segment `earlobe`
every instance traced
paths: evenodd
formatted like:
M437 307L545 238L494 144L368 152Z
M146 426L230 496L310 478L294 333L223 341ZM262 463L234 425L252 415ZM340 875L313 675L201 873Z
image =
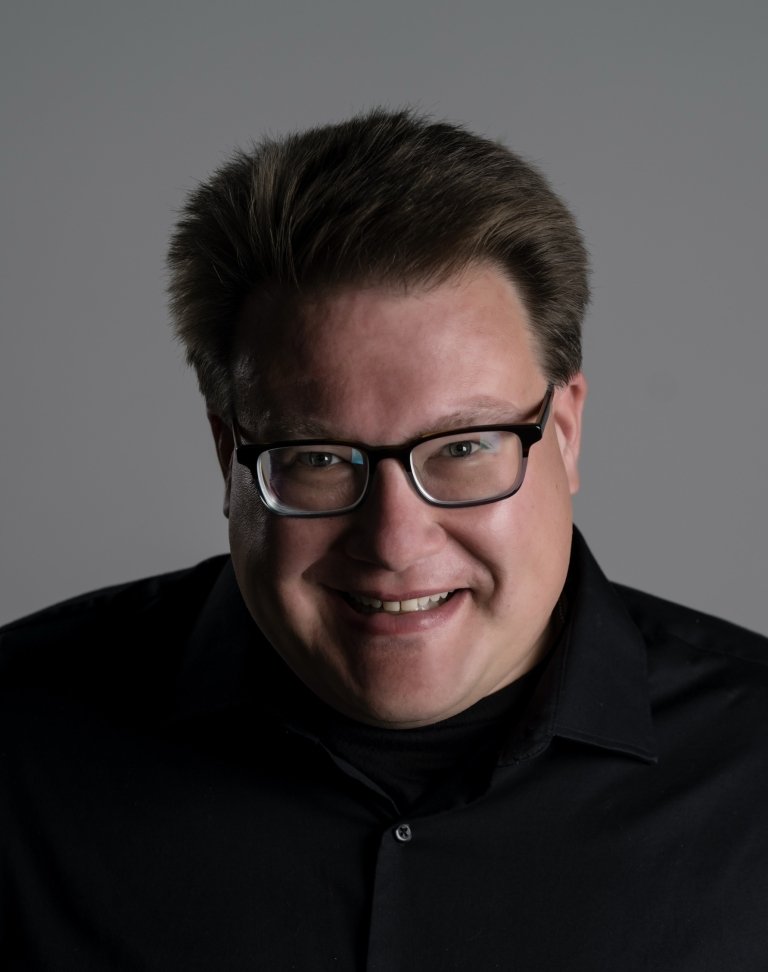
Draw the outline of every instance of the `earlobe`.
M224 514L227 519L229 515L231 484L232 460L234 448L234 442L232 432L228 424L214 413L208 412L208 419L213 435L217 456L225 484L225 491L223 509Z
M580 481L578 467L580 448L583 410L588 390L587 380L580 371L564 386L557 389L553 409L554 422L558 443L568 479L571 494L578 492Z

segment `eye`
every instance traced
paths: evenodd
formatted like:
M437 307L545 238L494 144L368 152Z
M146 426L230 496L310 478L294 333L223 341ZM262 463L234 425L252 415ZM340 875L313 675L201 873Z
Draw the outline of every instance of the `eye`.
M486 447L481 442L474 440L461 440L452 442L444 446L443 453L452 458L466 458Z
M345 461L339 456L329 452L316 451L298 452L295 461L303 465L313 468L326 468Z

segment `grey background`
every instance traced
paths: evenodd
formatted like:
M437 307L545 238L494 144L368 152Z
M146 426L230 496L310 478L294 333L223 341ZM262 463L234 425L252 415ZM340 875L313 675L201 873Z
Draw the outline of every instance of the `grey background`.
M219 476L196 386L168 332L164 298L164 246L182 196L235 146L257 136L339 118L374 104L413 104L498 138L540 163L578 215L593 254L595 300L586 326L586 370L591 383L577 520L609 575L766 632L767 586L765 308L768 147L766 105L768 8L763 0L463 2L230 2L6 1L0 19L2 330L0 427L2 562L0 621L90 588L182 566L227 548Z

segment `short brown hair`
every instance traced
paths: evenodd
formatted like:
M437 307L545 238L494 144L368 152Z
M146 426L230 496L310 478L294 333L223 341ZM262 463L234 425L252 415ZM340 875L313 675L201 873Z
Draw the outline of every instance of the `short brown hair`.
M502 268L520 288L536 338L542 366L549 380L560 385L581 367L581 324L588 299L587 251L573 217L539 171L500 144L451 124L433 121L408 110L393 112L377 109L342 123L318 127L277 140L265 139L248 152L240 151L189 195L171 240L169 255L171 309L175 327L210 409L226 416L232 397L231 355L236 320L246 296L262 293L273 301L300 299L345 286L393 283L407 285L437 283L475 263L490 262Z

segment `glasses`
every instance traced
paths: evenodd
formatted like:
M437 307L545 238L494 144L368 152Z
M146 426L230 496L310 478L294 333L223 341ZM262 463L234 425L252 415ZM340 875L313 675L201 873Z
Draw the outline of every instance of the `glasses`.
M379 463L385 459L394 459L402 465L419 495L428 503L440 507L470 507L491 503L510 497L520 489L524 479L530 447L541 439L550 413L554 386L549 384L535 423L476 426L428 435L397 446L374 447L359 443L321 439L293 440L261 444L243 443L239 424L233 411L232 422L237 461L251 471L263 502L268 509L281 516L314 517L337 515L351 512L364 502Z

